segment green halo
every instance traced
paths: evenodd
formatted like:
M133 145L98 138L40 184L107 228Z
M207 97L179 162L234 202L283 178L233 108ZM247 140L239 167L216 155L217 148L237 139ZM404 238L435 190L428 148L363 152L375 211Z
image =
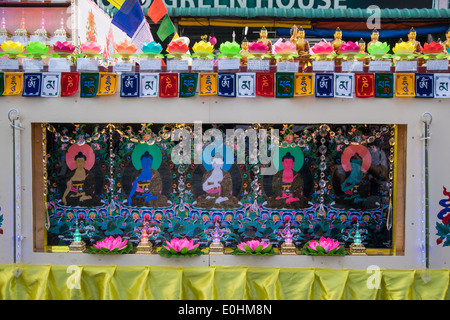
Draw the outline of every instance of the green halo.
M275 166L275 167L278 171L283 170L282 161L282 159L289 151L291 154L295 159L293 170L298 172L302 167L304 163L304 156L302 151L300 147L298 146L293 147L291 144L285 144L283 143L279 145L278 152L275 152L274 156L273 157L273 162Z
M154 144L153 145L149 145L145 143L140 143L142 144L136 144L132 154L132 162L136 170L140 170L142 167L141 162L140 160L142 155L148 150L149 154L153 157L152 167L151 168L157 171L161 164L162 160L162 155L160 150L158 146Z

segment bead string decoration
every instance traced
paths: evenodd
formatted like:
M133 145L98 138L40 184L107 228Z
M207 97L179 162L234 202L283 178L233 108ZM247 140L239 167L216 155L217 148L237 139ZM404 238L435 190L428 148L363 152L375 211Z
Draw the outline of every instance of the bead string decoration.
M389 190L389 203L387 219L386 224L387 230L391 229L393 225L393 203L392 199L393 197L394 175L394 165L395 155L394 157L395 145L396 141L395 140L395 135L396 127L397 126L393 125L390 130L390 137L389 141L390 149L390 154L388 159L389 165L389 180L388 184Z
M48 156L47 153L47 124L43 123L41 124L42 134L42 147L43 155L42 153L43 169L43 184L44 206L44 211L45 221L44 225L47 231L50 227L50 222L49 218L47 200L48 192L48 188L47 184L48 182L47 161Z

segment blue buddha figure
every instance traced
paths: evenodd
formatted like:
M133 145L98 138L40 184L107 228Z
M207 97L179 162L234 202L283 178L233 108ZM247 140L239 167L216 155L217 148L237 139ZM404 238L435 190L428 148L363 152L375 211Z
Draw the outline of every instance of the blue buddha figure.
M132 188L128 197L128 205L133 206L160 207L164 207L169 205L167 197L161 194L162 188L162 181L160 175L156 170L152 169L153 159L152 155L147 150L140 158L142 169L137 171L132 180Z

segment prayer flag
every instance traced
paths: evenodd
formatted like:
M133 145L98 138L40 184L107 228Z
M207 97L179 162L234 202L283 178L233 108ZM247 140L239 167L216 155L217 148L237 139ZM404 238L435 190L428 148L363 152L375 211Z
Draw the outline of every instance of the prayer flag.
M375 73L375 97L378 98L393 98L394 90L394 78L392 73Z
M160 73L159 76L159 90L160 88L159 95L161 97L178 97L178 73Z
M413 73L396 73L395 76L395 95L398 97L414 97L415 95L415 74Z
M268 72L257 72L256 75L256 95L258 96L269 97L274 97L275 95L275 77L274 73Z
M19 72L5 72L4 75L4 90L3 95L18 95L22 92L23 80L23 74Z
M218 96L227 97L236 97L236 74L234 73L219 73L218 76Z
M154 23L157 24L168 12L168 11L163 1L164 0L153 0L153 1L149 8L147 12L147 14Z
M139 73L122 73L121 76L121 83L120 96L123 97L139 97L139 79L140 81Z
M256 96L255 87L255 73L238 73L237 76L237 97L249 97L251 98Z
M374 97L375 95L375 77L373 73L356 73L355 76L355 93L356 97L361 98L365 98Z
M290 98L294 96L294 81L295 83L294 77L295 79L294 73L282 73L278 72L277 74L276 72L276 97L279 98Z
M433 98L434 96L434 74L430 74L416 73L415 75L415 79L416 97L419 98Z
M167 37L175 32L175 28L169 16L166 14L163 19L157 31L157 34L161 41L164 41Z
M179 96L182 97L194 97L197 89L198 77L198 73L180 73L179 76L180 88Z
M80 78L80 74L76 72L64 72L62 73L61 74L61 97L66 97L71 96L78 91Z
M80 97L95 97L97 94L98 89L99 73L81 73L80 78L80 86L81 88L80 93Z
M199 76L199 95L216 95L217 93L217 82L218 74L216 73L200 73Z
M24 73L23 76L23 89L22 96L25 97L38 97L42 94L41 93L42 73Z
M141 73L140 76L140 87L141 85L140 92L140 97L157 97L158 95L159 78L159 74L157 73Z
M60 86L60 80L61 76L60 73L53 73L47 72L42 74L41 96L42 97L57 97L59 96Z
M334 74L332 73L316 73L315 76L315 96L318 97L334 97Z
M314 94L314 74L312 73L295 73L295 87L294 96L309 96Z
M115 94L117 90L118 74L116 73L104 72L100 72L99 78L98 95L111 95Z
M335 97L344 98L353 98L354 86L354 74L352 73L335 73Z
M443 73L441 74L435 74L435 97L438 98L450 98L450 74L448 73Z

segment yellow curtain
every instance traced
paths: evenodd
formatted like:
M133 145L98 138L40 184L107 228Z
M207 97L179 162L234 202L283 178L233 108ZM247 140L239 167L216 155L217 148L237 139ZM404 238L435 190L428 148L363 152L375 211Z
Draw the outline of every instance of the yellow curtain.
M381 269L378 274L365 272L367 270L261 267L228 266L193 267L130 266L98 265L63 266L57 265L20 265L18 271L14 265L0 265L0 300L31 300L42 299L61 300L76 299L104 300L134 300L138 299L177 300L183 299L196 300L214 299L225 300L275 300L308 299L359 300L392 299L396 300L411 299L445 299L450 300L449 269L420 270Z

